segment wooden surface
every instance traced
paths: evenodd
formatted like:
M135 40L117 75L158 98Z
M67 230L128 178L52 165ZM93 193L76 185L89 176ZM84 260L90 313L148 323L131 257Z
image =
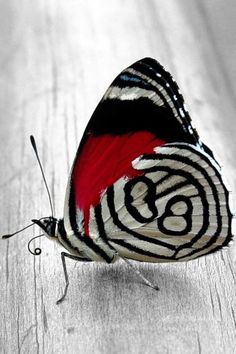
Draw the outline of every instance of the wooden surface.
M112 80L124 67L145 56L155 57L173 74L180 86L195 124L203 140L216 151L224 166L224 171L232 190L236 191L235 163L236 149L235 139L236 133L235 113L236 109L236 29L235 24L236 8L235 1L205 0L172 0L168 1L122 0L107 1L103 0L66 0L33 1L1 0L0 5L0 175L1 233L11 232L29 223L31 219L49 215L50 211L41 176L29 142L29 135L34 133L52 194L57 216L62 216L65 188L70 167L83 130L97 103ZM58 306L54 304L60 296L64 285L60 256L61 249L51 241L43 238L35 242L35 246L41 245L43 251L41 257L34 257L27 251L27 241L40 231L35 227L9 240L1 240L0 253L0 353L178 353L236 353L236 305L235 260L233 248L189 263L163 265L135 264L148 277L156 281L161 289L159 293L141 284L139 279L122 262L112 266L96 264L79 264L68 259L70 285L66 301Z

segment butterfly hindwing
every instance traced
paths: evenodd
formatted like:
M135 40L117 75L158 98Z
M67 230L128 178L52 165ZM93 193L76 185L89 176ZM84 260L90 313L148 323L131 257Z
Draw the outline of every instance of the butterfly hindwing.
M103 223L104 231L109 242L121 255L141 261L158 262L179 261L192 259L219 249L228 244L232 237L231 228L232 215L229 208L229 197L228 192L222 180L221 173L218 166L212 158L198 148L187 144L168 144L155 148L155 153L142 156L133 161L134 168L143 172L140 176L128 180L125 176L109 187L102 197L100 207L101 211L100 215L95 213L97 227Z

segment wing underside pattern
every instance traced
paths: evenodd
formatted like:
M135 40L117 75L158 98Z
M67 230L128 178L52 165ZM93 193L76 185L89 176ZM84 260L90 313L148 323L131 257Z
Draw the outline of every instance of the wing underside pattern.
M66 194L64 212L64 222L66 233L70 235L73 248L81 248L81 243L85 242L84 251L86 255L92 249L91 259L105 259L104 252L108 254L111 260L114 249L126 257L144 261L158 262L188 260L212 252L226 245L231 237L231 225L232 217L228 203L228 193L222 180L220 168L210 149L201 142L197 132L193 127L182 96L176 83L168 72L156 61L150 58L145 58L135 63L120 73L112 83L94 112L87 126L76 155L69 180Z

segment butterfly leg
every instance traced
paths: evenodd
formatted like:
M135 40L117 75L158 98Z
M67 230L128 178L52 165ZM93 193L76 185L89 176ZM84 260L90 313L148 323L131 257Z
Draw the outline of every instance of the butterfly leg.
M159 287L156 285L150 282L138 269L134 267L134 266L130 261L123 257L119 255L120 258L127 264L128 264L128 266L132 268L135 273L143 280L146 285L156 290L159 290Z
M90 261L89 259L85 258L78 257L65 252L62 252L61 255L61 257L63 268L65 279L66 284L65 287L62 297L58 300L57 300L56 304L58 304L62 302L65 299L67 292L69 284L68 274L67 271L65 257L78 261L83 261L81 262Z

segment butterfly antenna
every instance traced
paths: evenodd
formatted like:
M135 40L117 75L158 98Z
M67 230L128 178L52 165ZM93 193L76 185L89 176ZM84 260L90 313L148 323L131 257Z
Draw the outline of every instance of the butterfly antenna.
M36 223L32 223L23 228L11 234L3 235L2 238L5 239L9 238L21 232L30 227L34 225Z
M54 213L53 208L51 197L48 186L43 169L38 153L35 140L32 134L30 137L31 144L35 153L37 159L42 175L47 192L49 200L52 216L53 217L54 217Z
M23 231L36 224L38 224L34 221L39 221L45 218L43 217L37 220L34 219L32 223L19 230L16 231L16 232L9 234L8 234L1 236L3 239L7 239Z

